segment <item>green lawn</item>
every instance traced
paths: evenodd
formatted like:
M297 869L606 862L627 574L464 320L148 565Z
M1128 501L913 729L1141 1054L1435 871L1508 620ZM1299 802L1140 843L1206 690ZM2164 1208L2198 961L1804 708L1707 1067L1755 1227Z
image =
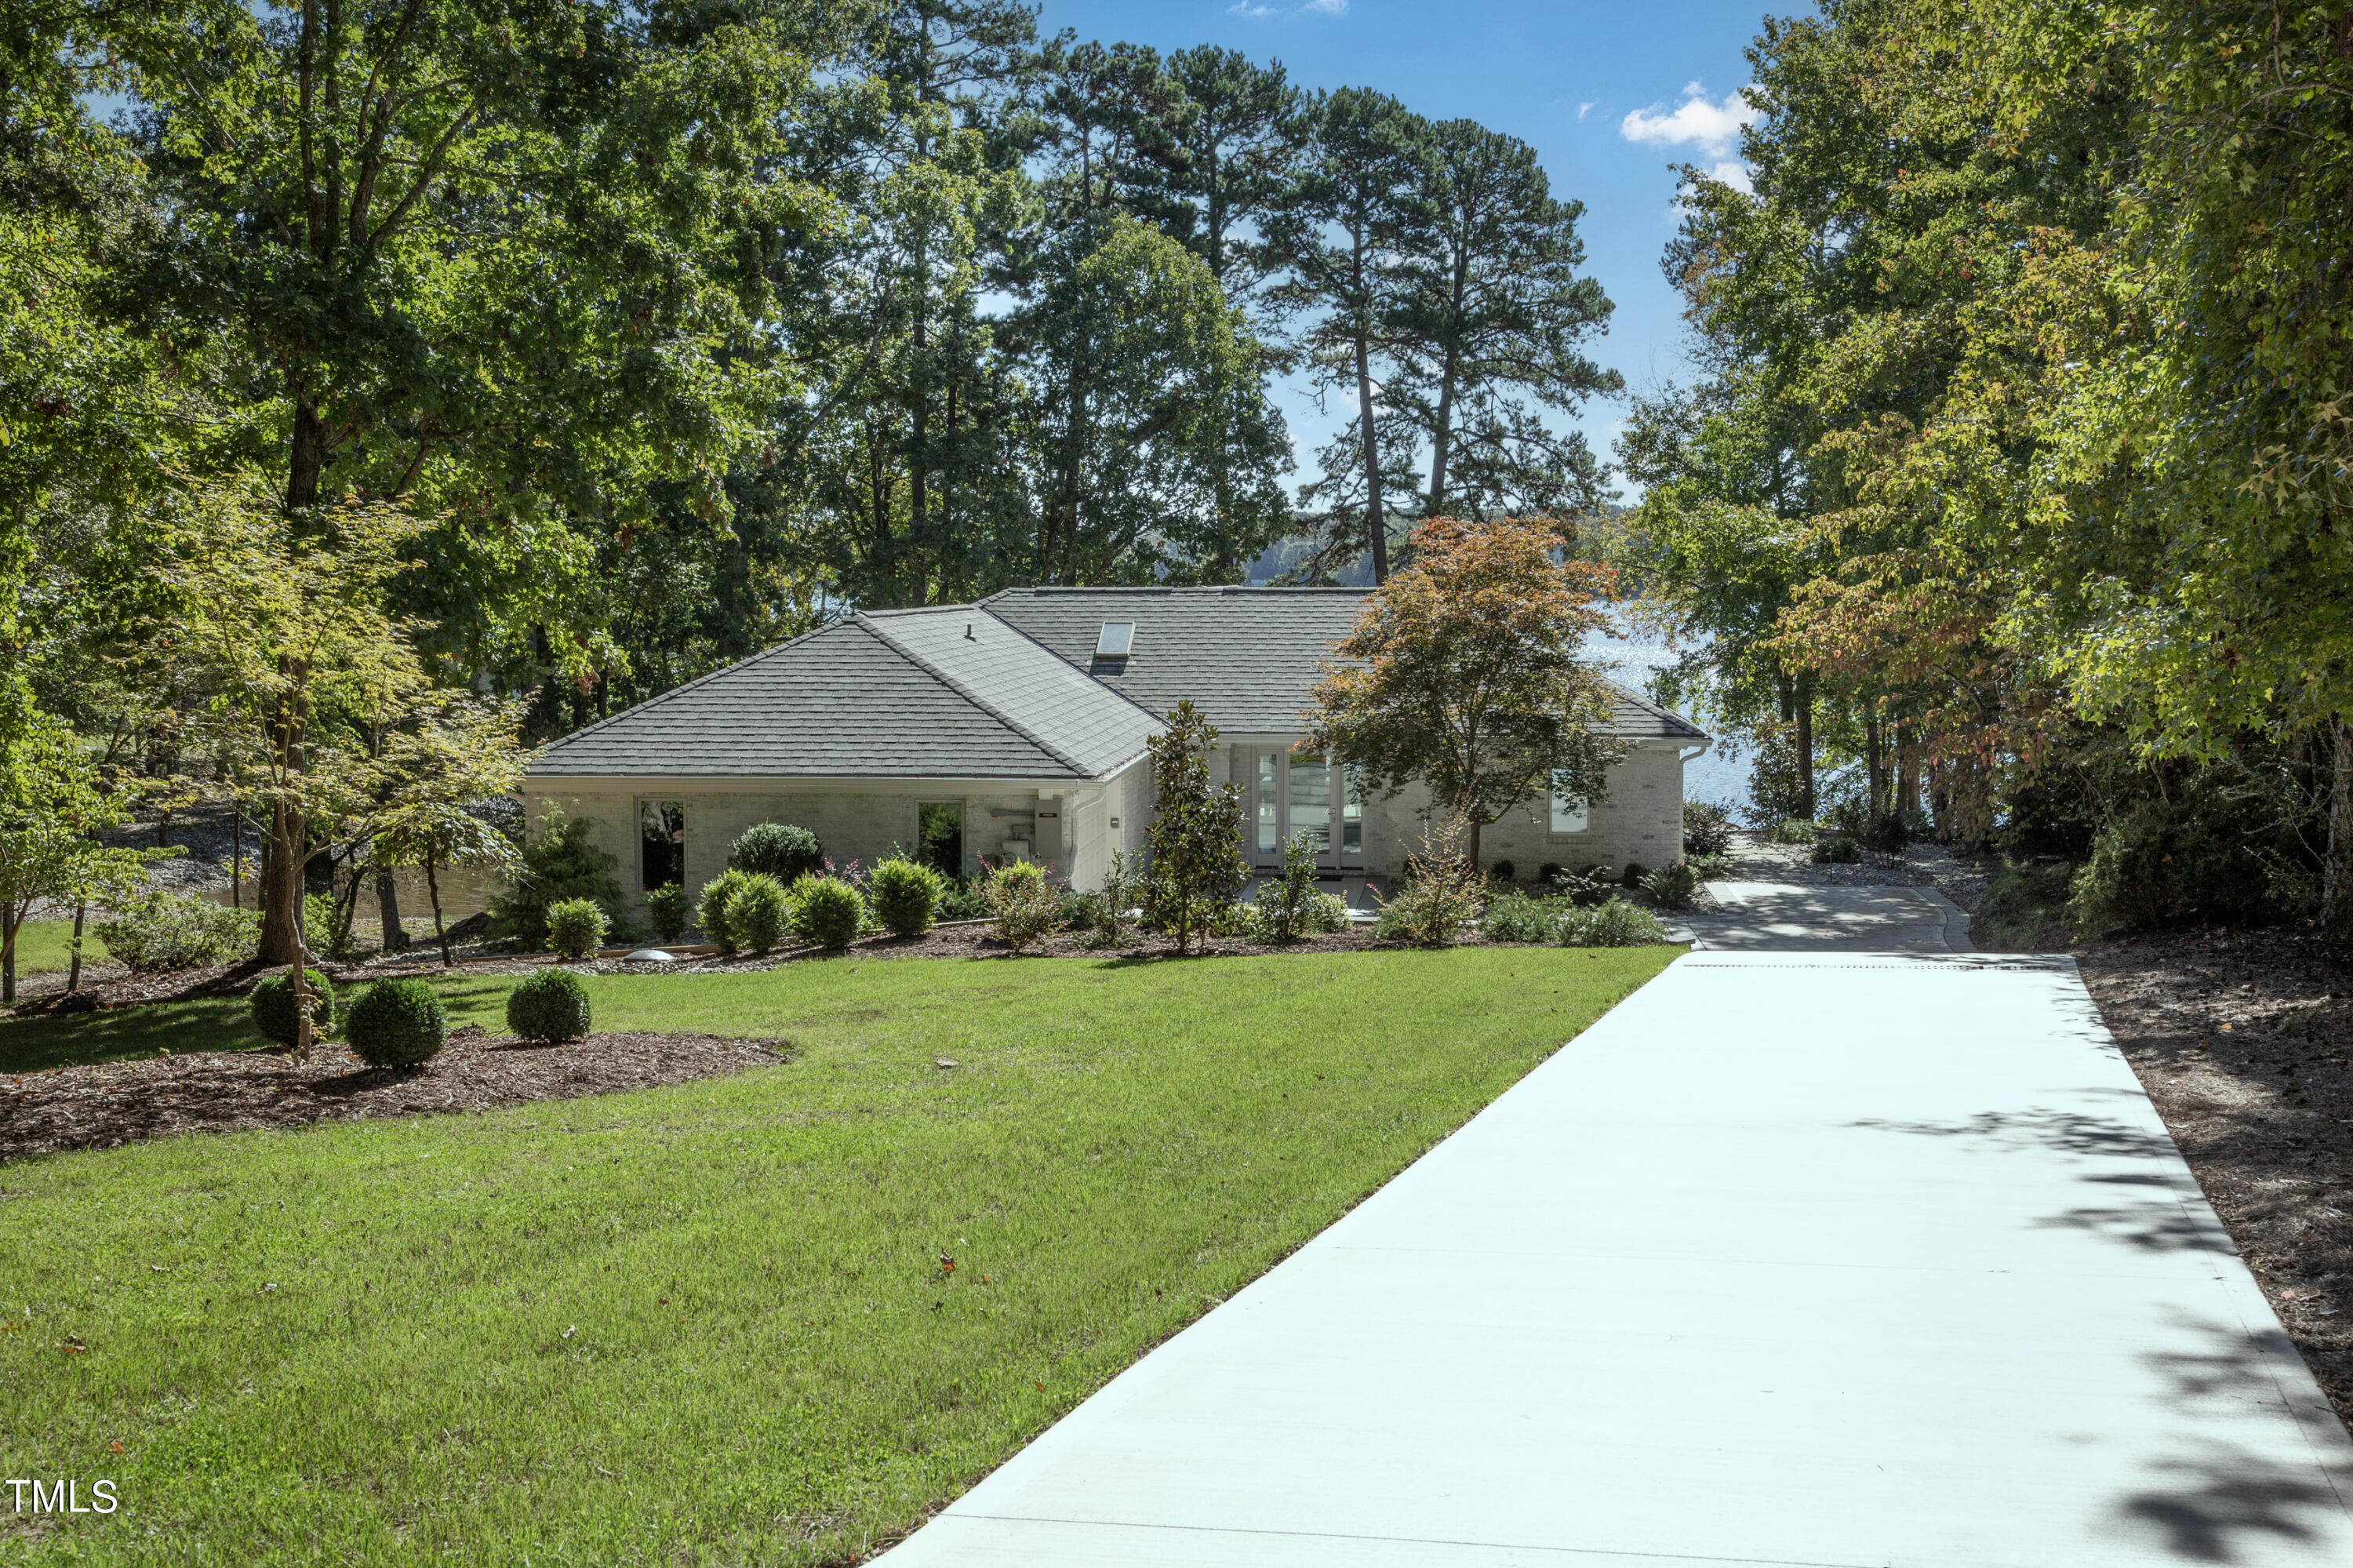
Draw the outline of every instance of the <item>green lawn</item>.
M18 978L45 971L62 971L69 968L72 925L71 919L28 919L19 927L15 956ZM86 967L106 961L106 952L92 935L85 931L84 954Z
M1679 950L1528 948L1164 961L836 961L736 975L591 980L599 1024L785 1036L797 1059L733 1079L494 1113L188 1139L0 1167L0 1477L112 1478L121 1510L65 1520L46 1536L0 1524L0 1562L662 1563L844 1563L967 1486L1136 1357L1330 1223L1657 970ZM148 1033L218 1043L225 1002L172 1009ZM73 1029L132 1029L132 1014L0 1026L66 1054ZM452 982L455 1019L495 1019L506 980Z

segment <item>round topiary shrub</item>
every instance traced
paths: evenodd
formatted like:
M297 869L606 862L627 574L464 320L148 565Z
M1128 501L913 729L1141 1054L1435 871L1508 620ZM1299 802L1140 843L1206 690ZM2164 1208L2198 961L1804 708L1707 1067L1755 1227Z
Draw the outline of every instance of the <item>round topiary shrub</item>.
M875 918L893 936L909 938L928 931L935 922L944 880L933 867L896 857L876 864L869 888Z
M786 885L802 876L821 874L826 869L820 842L811 831L798 825L764 822L747 829L733 843L728 860L729 868L775 877L780 885Z
M857 937L864 923L865 903L854 887L836 878L815 879L800 891L792 916L796 935L828 949L846 948Z
M727 922L727 906L749 880L750 873L731 869L704 885L698 898L697 922L706 939L729 954L736 951L740 945Z
M647 899L649 920L656 938L664 942L675 942L686 929L692 903L683 884L672 883L659 885L648 891Z
M550 1043L583 1037L590 1032L592 1016L586 990L575 974L561 969L548 969L529 977L510 992L505 1009L509 1031L518 1038Z
M724 920L734 949L758 953L766 953L781 943L791 926L792 895L775 878L763 874L747 874L725 906Z
M290 976L290 970L262 979L255 984L249 995L250 1016L256 1028L267 1039L285 1046L295 1043L296 1014ZM310 999L313 1037L324 1033L332 1020L332 988L325 976L317 969L303 970Z
M389 1068L417 1066L433 1058L447 1043L448 1029L444 1005L431 987L417 980L390 980L372 985L352 1006L344 1022L344 1036L353 1052L371 1066Z
M549 906L546 914L549 948L565 957L580 960L592 957L603 943L610 923L601 906L586 897L565 900Z

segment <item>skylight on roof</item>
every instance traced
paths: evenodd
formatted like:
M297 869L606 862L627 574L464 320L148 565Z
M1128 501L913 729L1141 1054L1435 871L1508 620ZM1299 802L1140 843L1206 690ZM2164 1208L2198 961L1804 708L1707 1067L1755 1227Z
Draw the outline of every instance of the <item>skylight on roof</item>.
M1124 660L1129 657L1134 639L1134 624L1131 621L1110 621L1103 624L1095 654L1098 659Z

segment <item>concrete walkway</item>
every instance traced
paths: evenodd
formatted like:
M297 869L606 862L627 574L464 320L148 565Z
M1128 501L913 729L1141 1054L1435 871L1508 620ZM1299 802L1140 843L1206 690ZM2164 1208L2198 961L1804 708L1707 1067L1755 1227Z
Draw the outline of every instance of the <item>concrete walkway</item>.
M2353 1449L2237 1257L2065 959L1697 952L1681 960L1324 1234L1091 1399L886 1558L891 1564L1316 1568L1655 1568L1683 1563L1894 1568L2353 1564Z
M1677 916L1701 948L1713 950L1791 950L1864 952L1964 953L1974 951L1968 936L1969 916L1936 889L1917 886L1830 886L1726 880L1706 885L1718 907Z

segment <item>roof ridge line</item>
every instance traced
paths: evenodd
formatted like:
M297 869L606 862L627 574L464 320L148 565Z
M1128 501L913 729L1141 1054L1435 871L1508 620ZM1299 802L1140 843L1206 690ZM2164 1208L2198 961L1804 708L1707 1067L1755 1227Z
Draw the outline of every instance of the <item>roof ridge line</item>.
M853 618L864 622L867 632L927 673L967 702L1082 778L1093 779L1096 773L986 700L944 670L887 634L862 613ZM992 613L978 611L997 624L1014 630Z
M828 620L798 635L744 657L641 701L607 717L544 743L535 750L543 756L574 741L584 738L641 712L668 702L733 672L797 645L854 619L859 612L852 610L849 615Z

